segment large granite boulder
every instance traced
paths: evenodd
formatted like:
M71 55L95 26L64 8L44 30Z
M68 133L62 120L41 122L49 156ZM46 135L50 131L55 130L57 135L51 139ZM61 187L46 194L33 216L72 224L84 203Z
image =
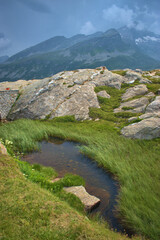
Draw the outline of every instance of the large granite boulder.
M64 188L65 191L69 193L71 193L77 196L81 201L84 205L85 210L91 210L97 206L99 205L100 201L100 199L94 196L93 196L86 192L85 188L82 186L74 186L72 187L68 187Z
M126 137L132 138L145 139L151 139L155 138L160 137L160 119L155 117L153 117L145 119L140 122L136 123L134 123L125 127L121 130L121 133Z
M31 84L24 87L19 98L15 103L12 109L8 115L8 119L11 120L21 118L40 119L51 118L68 115L74 115L77 120L89 119L89 108L92 107L100 108L96 93L94 91L95 86L100 86L104 85L111 86L116 88L120 88L124 78L105 69L102 72L102 69L79 69L81 70L62 72L57 74L49 78L46 78L42 80L34 81Z

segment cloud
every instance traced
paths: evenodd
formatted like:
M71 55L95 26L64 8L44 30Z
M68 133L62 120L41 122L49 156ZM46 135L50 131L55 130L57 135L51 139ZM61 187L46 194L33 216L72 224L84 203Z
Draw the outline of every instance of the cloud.
M133 27L134 25L134 19L135 15L132 9L130 9L127 7L122 8L115 5L112 5L110 8L106 9L103 10L103 17L109 24L112 23L113 27L118 25L120 26L127 25L129 27Z
M0 33L0 53L9 48L10 48L11 44L11 42L7 37L6 39L3 33Z
M87 21L81 28L80 33L83 34L88 35L94 33L96 30L91 21Z
M26 6L30 9L37 12L44 13L51 13L51 10L49 6L41 0L16 0Z
M140 8L138 7L132 8L132 9L127 6L122 7L124 8L118 6L114 4L110 7L106 9L103 10L103 19L105 19L108 26L118 28L124 26L124 25L130 28L134 27L135 29L140 30L144 30L144 29L160 33L159 24L160 20L160 16L154 12L152 12L145 4L144 6Z

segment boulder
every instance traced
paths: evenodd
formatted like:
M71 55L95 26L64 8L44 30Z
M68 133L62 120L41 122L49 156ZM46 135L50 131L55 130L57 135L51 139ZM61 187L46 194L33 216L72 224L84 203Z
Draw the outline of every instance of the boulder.
M102 97L105 98L110 98L110 95L104 90L99 92L98 91L97 95Z
M93 196L86 192L85 188L82 186L75 186L71 187L65 187L64 190L69 193L71 193L77 196L81 201L84 205L86 211L92 210L94 208L100 204L100 199L94 196Z
M140 122L136 123L134 123L125 127L121 130L121 133L126 137L130 138L145 139L151 139L160 137L160 119L155 117L153 117L151 118L145 119Z
M124 101L130 98L137 96L146 94L148 91L147 87L145 86L147 85L142 84L141 85L137 85L133 87L126 90L126 91L122 96L122 100Z
M149 113L160 112L160 96L157 96L154 101L153 101L148 105L146 109L146 113Z

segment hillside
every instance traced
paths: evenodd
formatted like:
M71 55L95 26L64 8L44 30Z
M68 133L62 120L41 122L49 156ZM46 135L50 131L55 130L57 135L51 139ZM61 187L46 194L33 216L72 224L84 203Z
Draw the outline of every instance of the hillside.
M73 70L79 68L93 68L104 65L110 70L115 69L129 68L133 69L140 68L143 70L157 69L159 65L159 59L154 59L152 54L148 55L146 50L141 48L135 42L137 38L134 39L134 45L133 40L127 41L116 29L111 29L103 33L99 32L88 36L82 35L77 35L70 38L60 37L55 37L41 43L16 54L8 59L6 63L0 65L0 82L7 81L14 81L20 79L44 78L46 76L52 75L64 70ZM155 44L150 47L154 49Z

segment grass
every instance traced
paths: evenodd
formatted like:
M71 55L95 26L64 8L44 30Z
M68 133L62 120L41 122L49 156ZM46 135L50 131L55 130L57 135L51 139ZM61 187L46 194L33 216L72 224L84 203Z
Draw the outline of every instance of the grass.
M97 223L97 221L91 220L84 215L71 208L65 201L63 201L56 195L25 178L25 176L20 172L18 164L12 157L6 156L0 154L0 189L1 197L0 208L1 212L0 217L0 239L7 240L47 240L74 240L91 239L95 240L99 239L106 240L125 240L127 237L113 232L108 229L104 223ZM133 238L137 240L141 238Z
M102 167L116 176L120 183L120 191L118 199L119 204L118 205L117 213L121 218L124 225L129 227L137 233L151 239L158 240L160 235L159 220L160 196L159 165L160 167L160 140L135 140L127 139L119 135L112 122L101 120L97 122L90 121L78 122L66 122L44 121L20 120L1 125L0 128L0 137L5 141L6 139L12 141L14 146L12 151L18 151L27 152L38 148L38 143L36 142L49 137L47 136L54 136L69 140L80 142L84 144L81 148L81 152L93 159ZM99 239L104 239L100 237Z
M115 73L121 75L121 76L125 76L127 71L123 70L115 70L111 72Z

